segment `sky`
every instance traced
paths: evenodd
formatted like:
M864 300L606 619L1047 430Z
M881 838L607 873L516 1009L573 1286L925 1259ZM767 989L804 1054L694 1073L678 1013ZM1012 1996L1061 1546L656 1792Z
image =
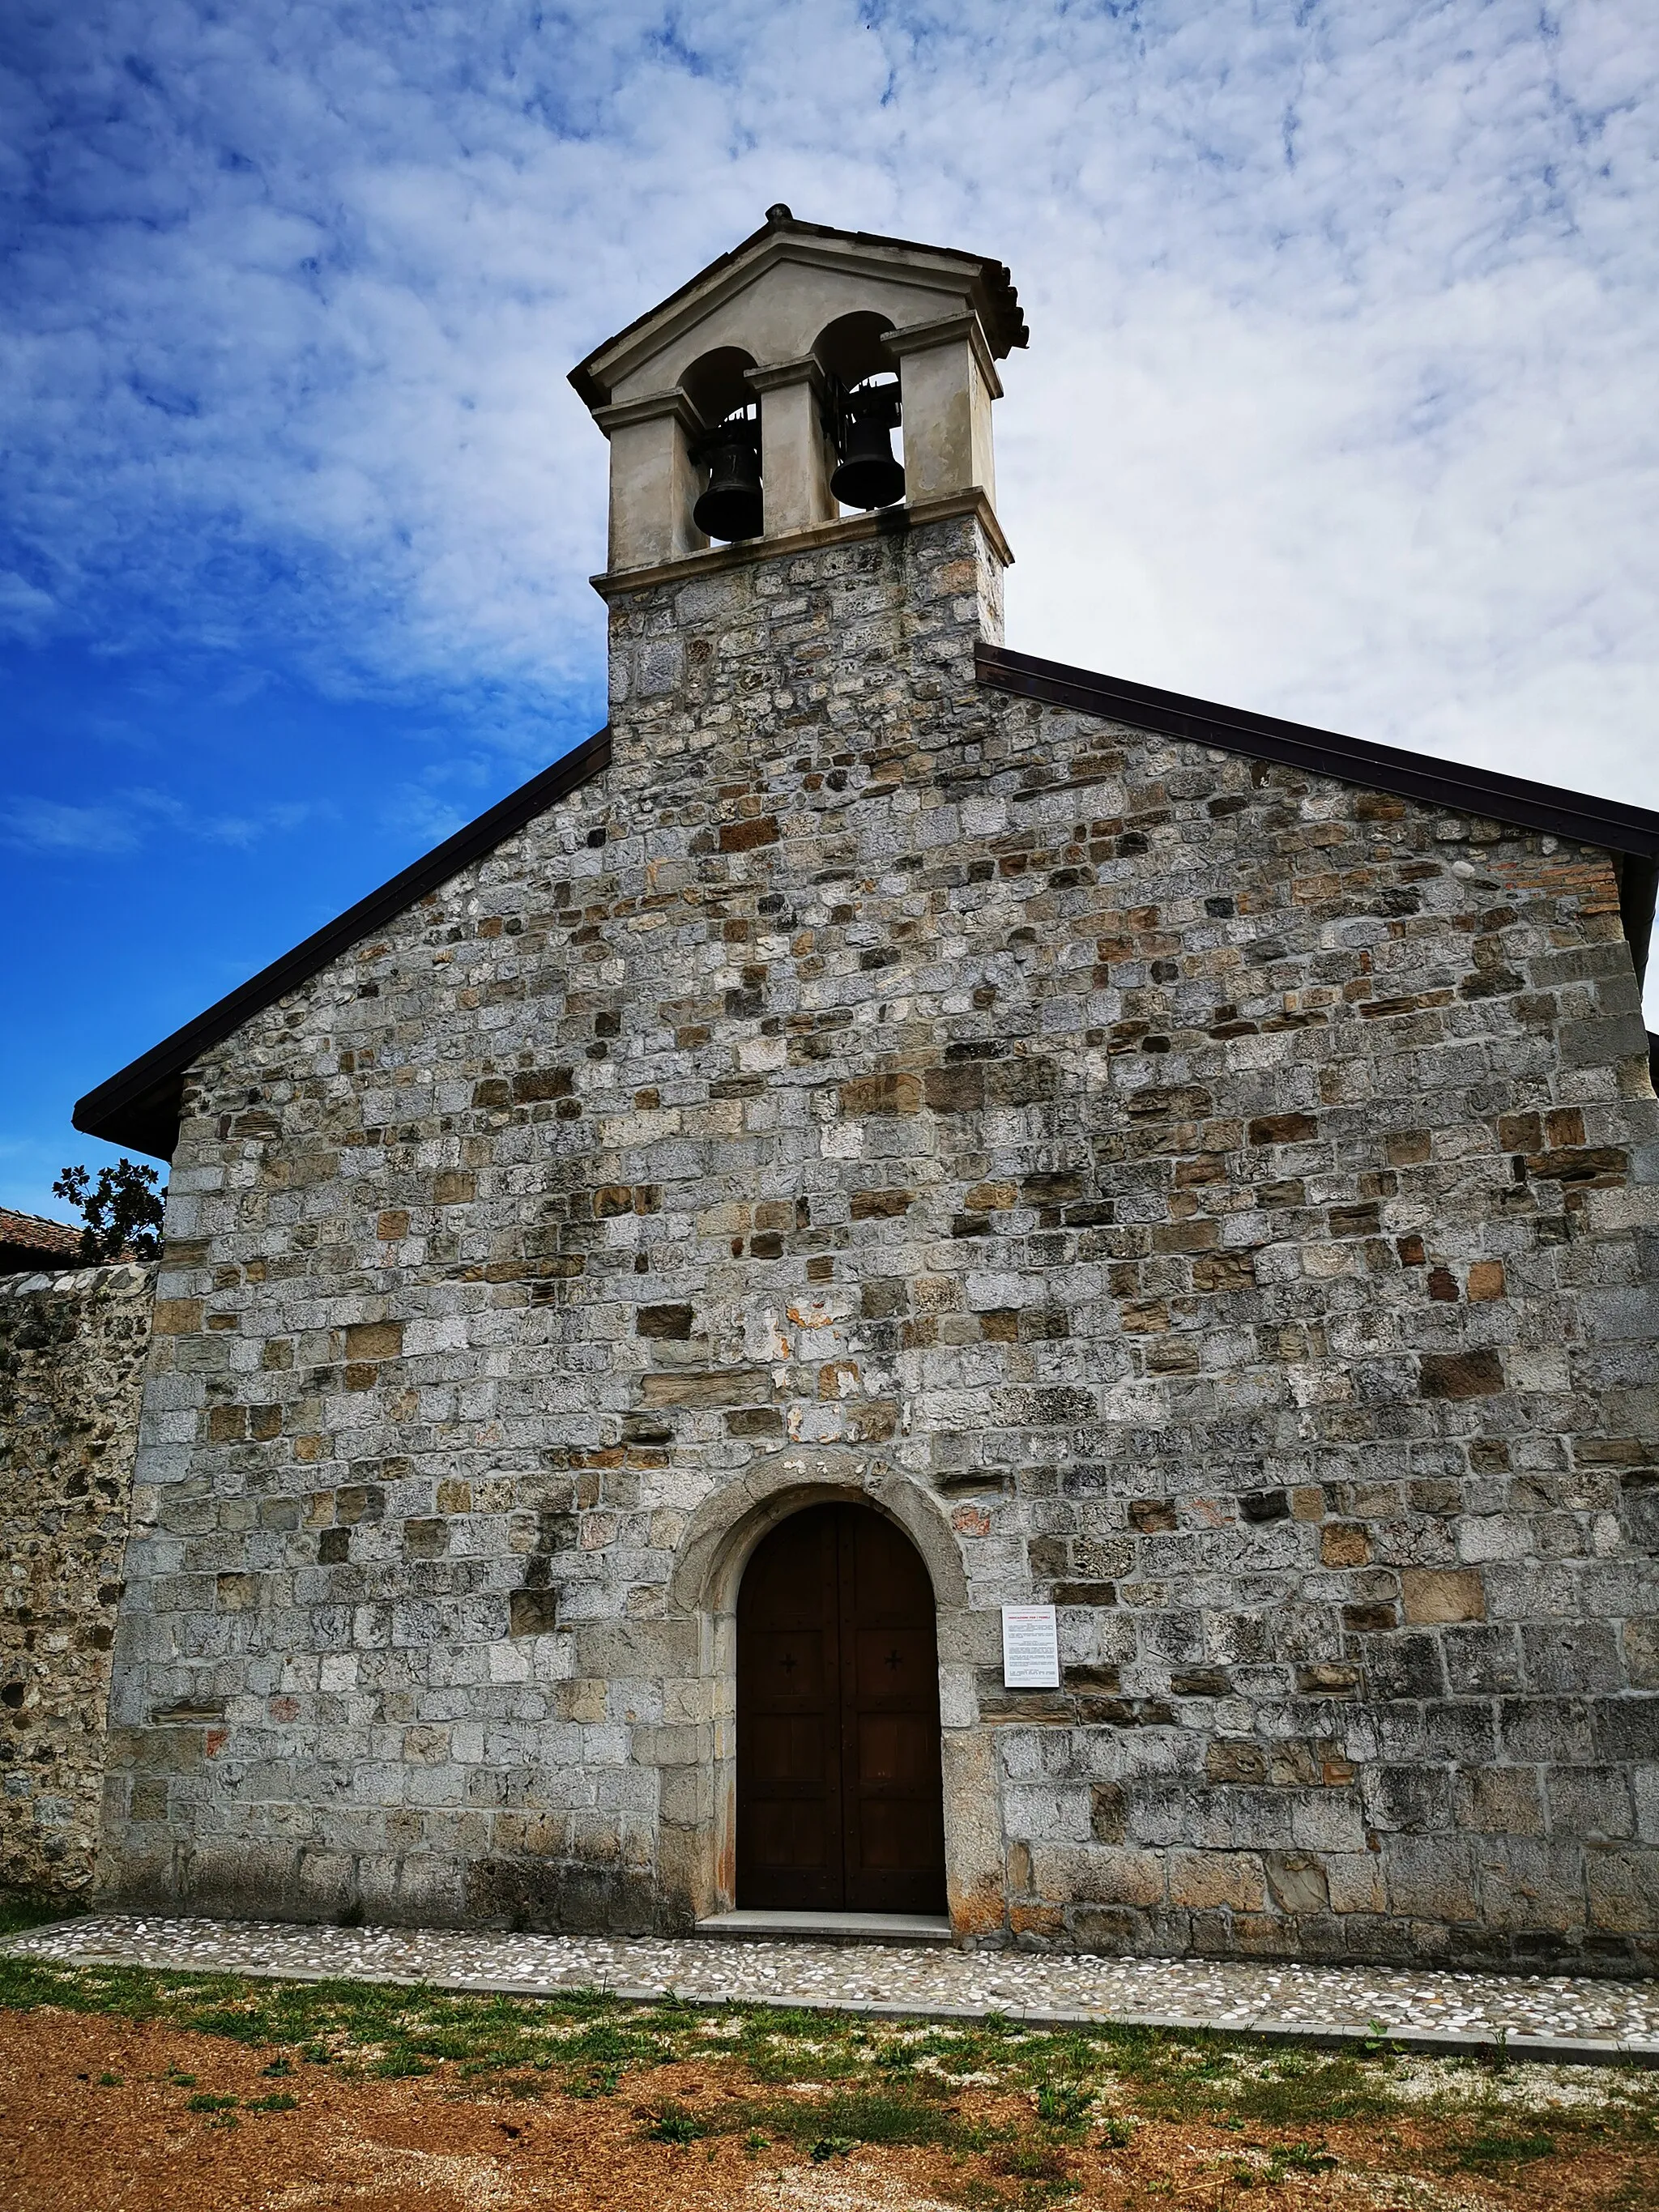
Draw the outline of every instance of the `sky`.
M70 1127L74 1099L588 733L603 720L605 444L564 378L574 362L788 202L799 217L967 247L1010 264L1032 333L997 411L999 510L1017 556L1006 601L1010 645L1123 677L1659 807L1659 13L1649 1L1168 0L1168 5L737 0L719 6L284 0L12 0L0 27L0 1202L63 1216L49 1186L64 1164L116 1157Z

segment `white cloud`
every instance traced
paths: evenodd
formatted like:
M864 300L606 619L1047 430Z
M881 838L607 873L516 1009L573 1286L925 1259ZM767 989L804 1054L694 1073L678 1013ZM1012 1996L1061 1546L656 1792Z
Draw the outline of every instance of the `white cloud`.
M12 338L0 385L11 432L8 617L218 638L264 629L330 684L520 686L543 696L596 678L603 626L585 580L603 557L605 447L563 380L568 365L787 198L801 215L975 246L1009 261L1029 309L1033 347L1009 365L1000 425L1001 508L1020 561L1010 582L1011 642L1135 678L1659 805L1656 341L1659 341L1659 17L1640 0L1565 0L1552 14L1475 0L1084 6L737 0L726 7L320 6L104 0L15 44L0 129L23 215L9 251Z
M0 807L0 845L44 854L118 855L139 851L159 827L171 832L173 839L246 849L270 832L289 833L333 811L329 801L276 803L249 815L203 814L168 793L144 788L113 791L106 803L91 805L70 805L27 795L15 797Z
M40 799L24 799L11 802L0 814L0 841L14 848L42 853L106 855L127 854L136 850L140 842L133 819L113 808L72 806Z
M60 611L52 596L13 571L0 572L0 629L33 641L51 634Z

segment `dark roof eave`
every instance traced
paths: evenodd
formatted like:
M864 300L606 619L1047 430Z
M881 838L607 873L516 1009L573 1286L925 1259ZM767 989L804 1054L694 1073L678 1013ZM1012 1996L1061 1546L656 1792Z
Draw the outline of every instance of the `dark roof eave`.
M1639 977L1644 974L1659 872L1659 812L1208 702L981 643L975 654L978 680L1006 691L1222 750L1261 758L1419 800L1455 813L1541 830L1618 855L1621 912Z
M601 773L611 763L611 738L608 726L577 747L78 1101L71 1117L77 1130L170 1161L176 1139L184 1079L188 1068L206 1051L348 950L497 847L525 824Z

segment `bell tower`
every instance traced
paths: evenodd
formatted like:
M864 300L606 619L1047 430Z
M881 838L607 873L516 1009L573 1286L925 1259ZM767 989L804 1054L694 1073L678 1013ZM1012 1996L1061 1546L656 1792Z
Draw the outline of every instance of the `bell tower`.
M799 222L781 204L769 209L764 226L587 356L569 378L610 441L609 585L637 580L737 547L766 554L912 521L977 511L1004 562L1010 557L997 522L990 408L1002 390L996 363L1028 337L1008 270L978 255Z

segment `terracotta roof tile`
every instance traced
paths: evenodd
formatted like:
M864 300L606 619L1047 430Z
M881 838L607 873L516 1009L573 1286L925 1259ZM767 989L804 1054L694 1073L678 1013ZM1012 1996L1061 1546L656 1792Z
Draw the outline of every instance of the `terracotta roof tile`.
M68 1266L76 1264L80 1256L80 1229L64 1223L0 1206L0 1268L15 1271L18 1256L25 1255L44 1266Z

